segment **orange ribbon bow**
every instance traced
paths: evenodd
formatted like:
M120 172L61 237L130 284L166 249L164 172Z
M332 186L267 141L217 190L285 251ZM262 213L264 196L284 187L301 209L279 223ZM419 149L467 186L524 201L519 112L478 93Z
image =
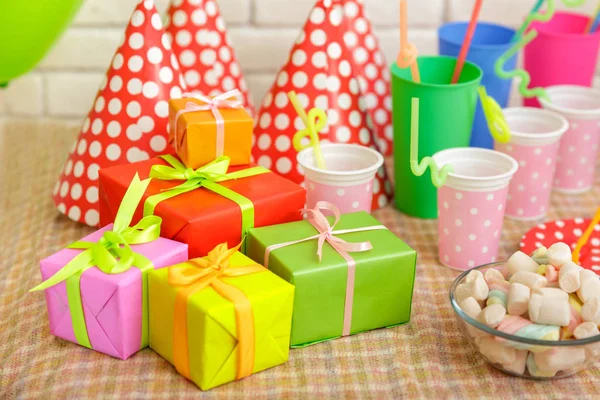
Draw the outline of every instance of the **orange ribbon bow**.
M180 374L190 379L189 359L188 355L187 304L190 296L210 286L221 296L234 304L238 344L238 362L236 380L251 375L254 366L255 340L254 319L250 302L241 290L221 280L222 277L236 277L254 273L266 271L266 267L256 264L231 268L229 258L240 249L241 243L233 249L227 249L227 243L216 246L205 258L197 258L173 267L169 268L168 281L170 285L178 287L175 304L174 319L174 338L183 338L173 342L173 355L175 367Z

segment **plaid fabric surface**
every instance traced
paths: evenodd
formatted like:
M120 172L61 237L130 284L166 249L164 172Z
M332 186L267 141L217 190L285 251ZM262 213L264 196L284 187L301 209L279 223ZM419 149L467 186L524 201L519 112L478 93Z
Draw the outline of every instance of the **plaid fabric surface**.
M289 363L203 393L178 374L171 365L149 349L142 350L127 361L121 361L57 338L50 334L43 294L27 291L41 281L38 261L89 233L91 229L74 223L58 214L51 201L51 191L77 131L77 126L58 124L32 125L10 122L0 133L0 357L0 399L42 398L51 399L76 398L185 398L201 395L205 398L235 398L270 399L293 398L363 398L367 399L408 398L600 398L600 370L595 367L566 379L550 382L536 382L507 376L486 364L471 348L460 332L448 299L448 290L457 273L442 266L436 260L437 247L436 222L409 218L389 207L376 213L376 217L419 253L411 323L404 326L374 331L291 351ZM549 219L592 215L600 201L600 190L597 184L593 192L579 196L553 195ZM506 220L502 237L500 260L517 249L520 237L533 225ZM402 188L397 188L397 194L402 196Z

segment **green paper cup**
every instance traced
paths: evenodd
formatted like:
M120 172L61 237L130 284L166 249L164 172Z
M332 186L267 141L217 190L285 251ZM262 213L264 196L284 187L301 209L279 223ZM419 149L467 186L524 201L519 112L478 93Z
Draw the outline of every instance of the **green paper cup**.
M395 199L396 207L402 212L411 216L429 219L437 218L437 192L431 181L430 170L420 177L414 176L410 168L411 98L416 97L420 99L419 137L419 160L443 150L458 147L468 147L478 98L477 89L481 83L482 73L480 68L469 62L465 63L459 82L452 86L450 82L456 62L456 58L443 56L427 56L417 58L422 82L418 83L413 82L409 68L400 69L395 62L391 67L392 81L394 143L394 161L396 193Z

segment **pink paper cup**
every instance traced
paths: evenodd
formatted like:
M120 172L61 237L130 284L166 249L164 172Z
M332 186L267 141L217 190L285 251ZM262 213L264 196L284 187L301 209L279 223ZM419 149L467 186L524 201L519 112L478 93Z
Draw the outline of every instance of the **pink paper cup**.
M556 12L552 19L546 23L534 22L530 28L537 31L538 35L524 50L524 66L531 76L531 82L530 87L546 87L567 84L572 85L591 86L597 65L600 42L600 31L591 34L583 32L590 19L587 15L565 12ZM536 98L524 100L526 106L540 106Z
M455 148L436 153L433 158L440 168L448 164L453 166L454 172L449 174L445 185L438 190L438 249L439 259L442 264L453 269L463 270L496 261L507 196L510 180L518 169L518 164L512 157L494 150L475 148Z
M503 143L495 142L495 149L514 158L519 163L519 168L510 182L505 213L507 217L518 220L533 220L543 218L546 214L549 205L561 137L567 130L569 125L566 119L559 114L551 111L530 107L516 107L503 110L504 116L511 132L510 143Z
M598 152L598 148L600 137L600 90L581 86L567 85L549 87L547 91L550 101L542 100L542 106L546 109L562 115L569 121L569 128L560 141L560 146L554 182L554 191L570 194L579 194L590 190L594 182L594 173Z
M324 170L317 167L312 147L302 150L297 157L298 162L305 172L305 185L307 192L307 208L313 208L318 201L327 201L336 205L342 213L361 211L371 212L373 180L378 169L383 165L384 159L380 153L370 148L352 144L332 144L321 144L324 161L328 169Z

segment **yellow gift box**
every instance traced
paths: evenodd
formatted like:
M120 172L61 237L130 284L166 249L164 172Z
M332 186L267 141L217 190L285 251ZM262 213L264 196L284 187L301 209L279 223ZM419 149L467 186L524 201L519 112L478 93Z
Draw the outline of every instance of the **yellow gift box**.
M294 286L285 281L236 250L240 247L228 249L225 243L214 248L207 257L196 259L167 268L153 271L148 275L149 309L149 340L151 348L176 367L180 373L204 390L218 386L286 362L289 354Z
M244 109L241 101L236 99L236 91L231 91L218 96L210 97L198 95L194 97L169 100L169 129L170 139L179 157L188 168L196 169L221 156L229 156L233 166L250 164L253 126L254 121L250 114Z

